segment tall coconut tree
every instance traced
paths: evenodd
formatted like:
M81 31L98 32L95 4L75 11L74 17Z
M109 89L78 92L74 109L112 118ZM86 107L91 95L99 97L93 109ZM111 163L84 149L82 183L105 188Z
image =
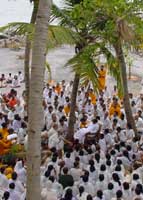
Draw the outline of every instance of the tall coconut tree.
M26 95L25 98L26 103L28 106L29 92L29 86L30 74L29 70L30 60L31 44L32 46L31 41L28 34L27 33L26 40L25 51L24 66L24 71L25 87L25 92L26 90L25 95ZM31 18L30 23L31 24L35 24L37 14L38 8L39 0L30 0L30 2L33 2L33 9ZM27 110L28 112L28 109Z
M42 100L42 96L44 76L46 56L47 38L48 28L50 16L50 12L52 4L51 0L40 0L39 3L38 11L36 21L34 38L32 52L31 76L30 82L29 105L29 111L28 134L28 140L27 163L27 195L26 199L29 200L40 200L41 198L40 183L40 175L41 153L41 131L43 124L43 115Z
M135 41L138 37L137 38L138 35L142 35L143 33L143 20L141 16L141 15L143 8L142 2L138 0L134 1L126 1L122 0L118 1L114 0L109 2L110 1L105 0L101 1L95 0L87 1L89 0L83 0L84 10L85 11L83 11L82 7L78 9L86 13L86 8L89 12L88 13L92 21L94 17L94 23L92 24L93 28L91 31L91 34L96 36L100 38L99 40L103 42L104 42L105 46L109 48L110 47L116 54L118 61L120 69L120 74L122 82L123 94L123 96L125 111L128 123L132 124L134 130L137 135L137 129L136 131L135 122L132 113L129 100L128 89L127 81L126 66L123 49L124 45L128 44L128 46L133 44L131 35L131 30L133 31L135 36L133 39Z

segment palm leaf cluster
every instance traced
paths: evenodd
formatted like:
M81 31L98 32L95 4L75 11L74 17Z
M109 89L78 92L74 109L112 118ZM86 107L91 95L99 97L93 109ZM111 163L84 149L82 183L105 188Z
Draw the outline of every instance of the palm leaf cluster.
M53 25L49 25L48 32L48 36L47 49L55 48L56 47L60 46L64 44L68 44L73 45L75 42L75 38L77 37L75 33L68 28L60 26ZM23 22L12 22L14 23L9 23L8 25L1 27L0 28L0 32L7 32L12 35L19 35L24 36L28 35L31 40L33 39L33 37L35 29L34 24L31 24Z

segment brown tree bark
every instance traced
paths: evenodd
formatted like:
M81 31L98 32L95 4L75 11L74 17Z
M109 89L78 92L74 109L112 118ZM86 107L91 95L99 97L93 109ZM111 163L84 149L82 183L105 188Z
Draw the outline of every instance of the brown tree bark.
M74 79L72 92L71 96L71 100L70 113L69 117L68 130L67 139L71 141L73 140L74 131L74 127L76 120L75 114L76 104L77 95L80 78L80 75L76 73Z
M29 105L29 110L28 133L28 138L27 161L27 195L26 199L29 200L40 200L41 198L40 174L41 156L41 132L43 125L43 119L44 117L42 103L43 95L44 77L45 67L46 55L47 39L48 27L50 16L50 12L52 3L51 0L40 0L39 3L38 12L36 21L34 38L32 52L31 76L30 82Z
M121 69L121 75L123 86L124 97L123 102L124 100L124 105L127 121L127 122L131 124L134 131L137 137L138 133L137 135L137 129L135 123L134 117L133 117L131 108L130 104L128 88L127 78L126 65L123 51L121 42L119 39L119 42L118 40L114 46L115 52L116 50L116 55L118 59Z
M25 54L24 67L24 71L25 87L25 97L26 105L28 106L29 93L29 89L30 75L30 61L31 47L32 43L31 45L31 40L30 40L28 35L27 35L26 39ZM30 23L33 24L35 24L37 14L38 8L39 0L35 0L33 1L34 5L33 9ZM28 109L27 110L28 112Z

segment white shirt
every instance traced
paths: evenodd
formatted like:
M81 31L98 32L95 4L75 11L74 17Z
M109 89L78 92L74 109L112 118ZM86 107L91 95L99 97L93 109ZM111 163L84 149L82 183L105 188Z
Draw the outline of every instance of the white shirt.
M9 183L8 184L8 180L7 177L3 174L0 173L0 188L6 189L7 188Z

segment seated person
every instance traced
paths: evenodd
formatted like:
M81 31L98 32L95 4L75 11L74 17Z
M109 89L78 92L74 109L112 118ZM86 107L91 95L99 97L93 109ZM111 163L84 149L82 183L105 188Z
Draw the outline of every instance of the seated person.
M5 75L3 73L0 78L0 88L6 87L7 86L6 81Z
M4 155L8 153L9 153L11 145L11 142L10 141L6 141L3 137L1 133L0 134L0 156Z
M10 72L9 74L6 81L9 85L10 84L12 83L12 74Z
M10 87L15 88L20 87L20 83L17 75L15 75L12 81L12 86Z
M18 74L18 79L20 83L24 82L24 78L21 71L19 71Z

